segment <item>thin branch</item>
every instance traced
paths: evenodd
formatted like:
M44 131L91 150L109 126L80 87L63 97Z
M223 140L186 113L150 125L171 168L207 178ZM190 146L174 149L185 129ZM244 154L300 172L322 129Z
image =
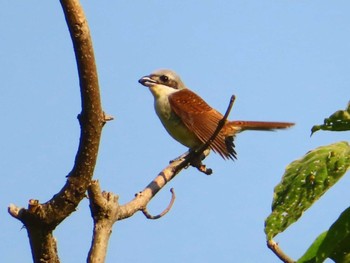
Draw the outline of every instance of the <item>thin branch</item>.
M144 190L135 195L135 198L129 202L125 204L120 206L120 212L118 220L122 220L130 217L137 212L142 210L159 191L182 170L176 168L184 162L185 158L188 154L188 152L185 153L171 163L158 174L158 175L152 182L148 184Z
M287 263L295 263L295 261L285 254L274 240L270 239L272 240L268 240L267 243L268 248L272 250L273 252L282 262Z
M146 216L147 219L158 219L165 215L166 214L170 211L174 203L176 196L173 188L171 188L170 191L172 194L171 200L169 204L165 210L159 214L155 216L152 215L148 212L147 207L141 209L142 213Z

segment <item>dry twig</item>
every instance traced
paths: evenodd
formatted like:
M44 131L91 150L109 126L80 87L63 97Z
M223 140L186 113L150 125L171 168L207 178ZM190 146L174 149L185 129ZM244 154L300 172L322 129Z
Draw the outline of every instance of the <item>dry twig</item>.
M169 204L165 210L159 214L155 216L152 215L148 212L147 207L141 209L142 213L146 216L147 219L158 219L160 218L169 212L173 205L176 197L173 187L172 189L171 187L170 191L172 194L171 200Z

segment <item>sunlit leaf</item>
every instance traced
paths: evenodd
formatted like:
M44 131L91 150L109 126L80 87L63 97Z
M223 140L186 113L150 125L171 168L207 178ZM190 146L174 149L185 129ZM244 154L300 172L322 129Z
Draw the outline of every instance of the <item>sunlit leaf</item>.
M311 135L315 132L319 130L338 131L345 131L350 130L350 103L349 101L347 108L344 110L340 110L336 112L329 117L325 119L323 124L321 125L316 125L312 127L311 131Z
M274 188L274 196L272 204L272 212L265 221L265 231L267 239L271 239L279 233L284 231L288 226L298 220L302 213L306 210L318 199L345 174L349 167L350 163L350 145L346 142L339 142L334 144L320 147L307 153L304 157L295 161L288 165L280 183Z

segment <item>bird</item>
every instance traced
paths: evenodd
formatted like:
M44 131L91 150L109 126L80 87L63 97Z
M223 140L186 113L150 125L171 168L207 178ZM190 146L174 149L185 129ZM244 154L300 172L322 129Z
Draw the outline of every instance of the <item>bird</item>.
M208 141L215 131L223 115L208 104L198 95L186 87L186 86L177 73L169 69L160 69L140 78L138 82L144 86L148 87L154 98L154 105L155 111L167 132L177 141L191 150L194 151ZM269 131L288 128L294 125L294 123L288 122L243 121L238 120L236 121L226 121L219 133L210 145L210 149L217 153L224 159L229 159L233 160L237 158L233 140L236 134L246 130Z

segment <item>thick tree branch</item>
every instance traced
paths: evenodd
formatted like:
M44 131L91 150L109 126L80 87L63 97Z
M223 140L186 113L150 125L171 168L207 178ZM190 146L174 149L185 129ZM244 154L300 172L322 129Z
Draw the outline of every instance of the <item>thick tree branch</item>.
M86 191L92 178L97 158L102 128L107 119L102 110L100 99L98 80L92 43L89 28L83 11L78 0L61 0L61 3L74 47L79 76L82 105L82 111L78 118L81 126L80 141L73 168L69 174L66 183L60 191L50 200L42 204L34 200L30 201L28 209L18 208L12 205L9 208L10 214L21 221L27 229L31 245L34 262L59 262L56 249L56 242L52 236L52 232L58 224L76 210L77 205L85 196Z

